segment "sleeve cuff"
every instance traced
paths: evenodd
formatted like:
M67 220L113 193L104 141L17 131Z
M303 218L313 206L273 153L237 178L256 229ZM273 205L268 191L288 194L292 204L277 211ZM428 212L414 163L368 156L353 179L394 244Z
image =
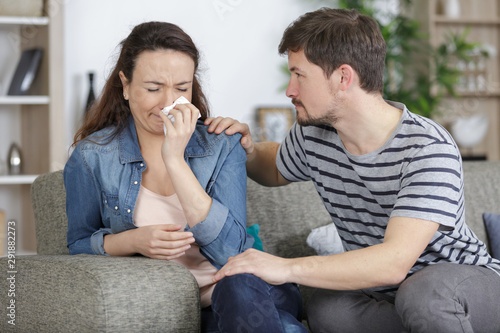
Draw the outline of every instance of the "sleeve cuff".
M204 221L202 221L191 228L187 228L186 231L192 232L197 243L200 247L205 246L213 242L217 238L226 222L229 213L229 209L213 198L212 205L206 218Z
M94 254L99 255L108 255L104 250L103 243L103 239L105 235L109 234L113 234L113 233L110 228L104 228L95 232L91 237L91 247Z

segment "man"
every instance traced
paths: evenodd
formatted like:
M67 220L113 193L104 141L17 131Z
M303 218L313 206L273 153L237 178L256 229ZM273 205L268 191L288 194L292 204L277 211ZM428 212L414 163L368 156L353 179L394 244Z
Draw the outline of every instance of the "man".
M247 126L230 119L211 120L209 131L242 132L242 144L247 151L247 170L250 177L263 185L278 186L294 181L313 181L341 236L346 253L290 259L279 258L259 251L249 250L231 259L216 275L215 280L238 273L252 273L273 284L292 282L318 288L310 299L307 311L310 328L315 332L500 332L500 261L491 258L484 245L465 224L463 175L459 150L450 135L437 123L412 113L403 104L384 101L382 96L385 43L375 20L354 11L324 8L304 15L286 29L279 47L280 54L287 54L291 76L286 93L296 107L297 120L282 145L268 142L253 143Z

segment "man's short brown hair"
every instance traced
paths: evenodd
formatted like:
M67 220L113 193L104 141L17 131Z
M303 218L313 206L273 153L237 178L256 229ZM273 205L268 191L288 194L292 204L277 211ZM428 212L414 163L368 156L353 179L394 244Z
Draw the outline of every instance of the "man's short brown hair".
M323 8L316 11L304 14L291 24L285 31L279 46L279 53L283 55L289 52L295 52L303 50L308 61L317 65L323 69L326 77L330 77L334 70L343 64L349 64L359 75L361 88L368 92L383 92L383 75L385 63L386 45L377 22L372 18L354 10Z

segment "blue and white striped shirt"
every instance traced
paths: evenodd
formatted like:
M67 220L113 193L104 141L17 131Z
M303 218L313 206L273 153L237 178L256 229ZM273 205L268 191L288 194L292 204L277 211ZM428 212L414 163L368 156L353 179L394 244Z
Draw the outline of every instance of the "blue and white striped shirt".
M383 242L386 227L391 217L401 216L433 221L440 224L438 231L410 271L409 276L428 265L443 262L486 266L500 272L500 262L489 255L485 246L465 223L463 176L460 153L450 134L436 122L412 113L401 103L390 103L403 111L399 124L387 142L377 150L361 156L352 155L345 149L335 129L329 126L311 126L303 127L295 124L279 149L276 161L280 173L289 181L303 181L312 180L335 224L346 250L360 249ZM376 288L376 290L391 293L395 291L396 287Z

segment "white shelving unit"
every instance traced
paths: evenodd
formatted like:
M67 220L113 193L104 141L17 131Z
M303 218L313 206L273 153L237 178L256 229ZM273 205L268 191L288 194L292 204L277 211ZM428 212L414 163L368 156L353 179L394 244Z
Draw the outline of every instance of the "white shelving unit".
M445 37L451 33L461 33L468 29L467 41L492 46L496 51L496 55L485 60L484 86L480 89L468 87L457 91L459 98L448 98L446 102L450 113L458 117L464 115L481 114L487 117L489 121L489 128L484 140L476 146L468 149L461 149L463 157L483 156L489 160L500 160L500 0L459 0L460 12L459 17L447 17L445 9L446 2L441 0L419 0L414 2L417 8L415 12L416 18L421 22L424 32L428 34L433 45L439 45L445 41ZM442 123L446 126L451 124Z
M14 175L12 176L0 176L0 185L31 185L38 175Z
M1 16L0 19L0 24L5 25L32 25L41 26L46 25L46 27L49 23L49 18L47 17L26 17L6 16Z
M0 170L0 199L0 209L4 211L6 220L16 220L16 252L21 253L36 253L35 227L30 195L31 185L38 175L44 173L62 168L66 160L66 152L64 136L64 108L62 63L64 59L62 42L63 38L63 4L56 0L44 0L46 8L59 9L45 12L52 12L51 16L33 17L24 17L2 16L0 11L0 161L2 165ZM40 68L29 92L24 96L8 96L6 93L22 51L34 47L42 47L44 52ZM9 147L14 142L20 146L21 150L23 170L21 175L8 175L6 166Z
M50 102L50 97L48 96L0 96L0 105L48 105Z

